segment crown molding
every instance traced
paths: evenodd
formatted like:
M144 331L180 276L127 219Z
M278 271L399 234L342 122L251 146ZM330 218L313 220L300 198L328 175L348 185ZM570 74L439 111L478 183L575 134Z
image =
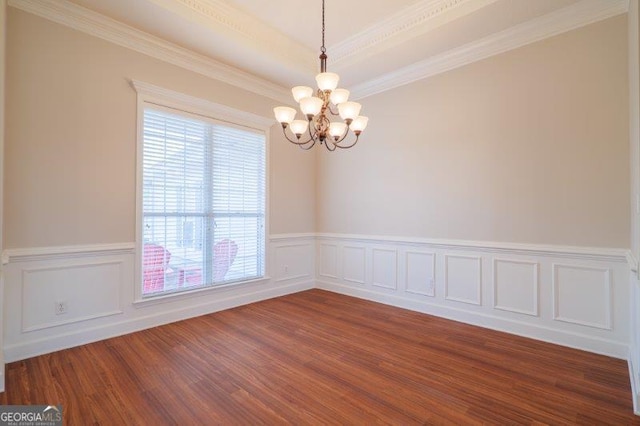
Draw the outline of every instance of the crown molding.
M317 69L316 53L311 49L294 40L275 28L265 23L254 16L230 5L228 1L218 0L149 0L155 4L169 11L190 21L198 20L211 30L217 32L223 32L236 39L241 38L244 44L251 44L255 50L273 57L279 58L292 66L300 68L307 71L311 74L315 73Z
M356 86L352 88L352 97L356 99L373 95L469 64L556 35L627 12L628 8L628 0L583 0L572 5L489 36L405 67Z
M74 29L217 80L287 104L291 102L289 91L285 88L247 72L186 49L65 0L8 0L8 5ZM630 0L583 0L572 5L484 38L434 56L352 87L353 99L363 98L395 88L568 31L626 12ZM357 61L428 31L489 4L497 0L422 0L368 29L332 47L332 63L344 65L351 61ZM265 24L257 24L254 18L217 0L151 0L166 8L187 7L192 11L251 40L259 40L264 45L272 36L288 38ZM268 50L286 51L277 43L268 42Z
M345 67L399 45L406 41L419 36L489 5L498 0L421 0L412 5L373 25L349 38L330 47L332 67Z
M234 67L222 63L131 27L115 20L65 0L8 0L9 6L25 11L57 23L147 55L186 69L254 93L263 96L282 102L290 103L290 95L287 89Z

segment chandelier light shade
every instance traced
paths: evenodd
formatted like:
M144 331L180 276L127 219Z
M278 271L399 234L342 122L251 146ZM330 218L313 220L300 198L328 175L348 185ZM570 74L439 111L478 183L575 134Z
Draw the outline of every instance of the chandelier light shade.
M328 72L322 72L316 76L316 80L318 87L321 91L332 91L336 89L338 85L339 80L339 76L337 74Z
M274 108L274 114L277 121L281 123L284 135L290 142L299 146L304 149L310 149L317 143L324 145L330 152L338 148L344 149L353 147L358 141L360 135L365 129L368 123L368 118L360 115L361 104L349 101L350 91L342 88L338 88L339 74L326 71L325 24L325 1L322 0L322 42L320 58L320 73L316 75L317 90L307 86L296 86L291 89L293 98L298 104L305 119L296 119L297 110L284 106ZM351 132L355 137L352 142L343 142ZM293 133L294 138L288 134Z
M296 110L292 108L288 107L275 107L274 111L276 118L279 122L284 123L290 124L294 119L296 114Z
M339 105L339 104L347 101L349 97L350 93L348 90L339 88L332 91L330 97L330 101L335 105Z
M309 124L309 122L305 120L294 120L291 122L291 126L290 128L293 133L299 138L300 136L306 132Z
M297 86L293 88L292 89L292 93L295 101L299 103L302 98L311 97L313 94L313 90L311 87L305 86Z

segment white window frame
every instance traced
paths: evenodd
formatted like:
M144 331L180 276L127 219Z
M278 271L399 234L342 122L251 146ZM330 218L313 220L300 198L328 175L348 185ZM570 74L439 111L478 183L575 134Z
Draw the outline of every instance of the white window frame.
M260 283L270 281L269 274L269 165L269 130L273 124L272 119L235 109L206 100L170 90L135 80L130 81L137 94L137 142L136 165L136 247L134 293L134 304L146 304L160 301L173 300L189 297L195 293L209 292L232 286L238 286L250 283ZM143 182L144 112L147 107L173 110L179 113L184 113L201 116L205 118L250 128L259 131L264 134L265 142L265 200L264 233L265 237L264 260L264 276L257 279L238 281L227 284L200 287L175 293L160 293L156 295L142 295L143 209Z

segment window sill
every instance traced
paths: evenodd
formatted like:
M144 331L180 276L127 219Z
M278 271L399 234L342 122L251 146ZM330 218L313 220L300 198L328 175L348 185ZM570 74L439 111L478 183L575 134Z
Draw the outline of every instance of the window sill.
M200 296L204 293L226 290L237 287L241 287L247 285L268 283L271 279L270 277L266 276L265 277L249 280L232 282L224 284L203 287L177 292L165 294L161 294L154 296L143 297L138 296L133 302L134 307L138 308L183 300L190 299L196 296Z

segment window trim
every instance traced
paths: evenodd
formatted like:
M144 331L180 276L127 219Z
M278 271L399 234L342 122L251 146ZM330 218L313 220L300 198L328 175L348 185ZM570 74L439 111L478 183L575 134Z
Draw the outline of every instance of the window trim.
M266 282L270 281L269 274L270 257L269 248L269 148L269 131L273 123L272 119L236 109L209 101L135 80L129 81L137 94L136 141L136 243L134 267L135 273L133 303L139 306L197 296L203 292L230 289L228 287ZM144 142L143 134L144 130L144 111L147 106L154 108L168 109L176 112L201 116L205 120L210 120L234 126L241 126L256 130L264 134L265 142L265 200L264 233L265 237L264 260L264 276L256 279L237 281L218 286L208 286L186 291L171 293L160 293L156 295L142 295L143 203L142 197L143 189L143 166L142 162Z

